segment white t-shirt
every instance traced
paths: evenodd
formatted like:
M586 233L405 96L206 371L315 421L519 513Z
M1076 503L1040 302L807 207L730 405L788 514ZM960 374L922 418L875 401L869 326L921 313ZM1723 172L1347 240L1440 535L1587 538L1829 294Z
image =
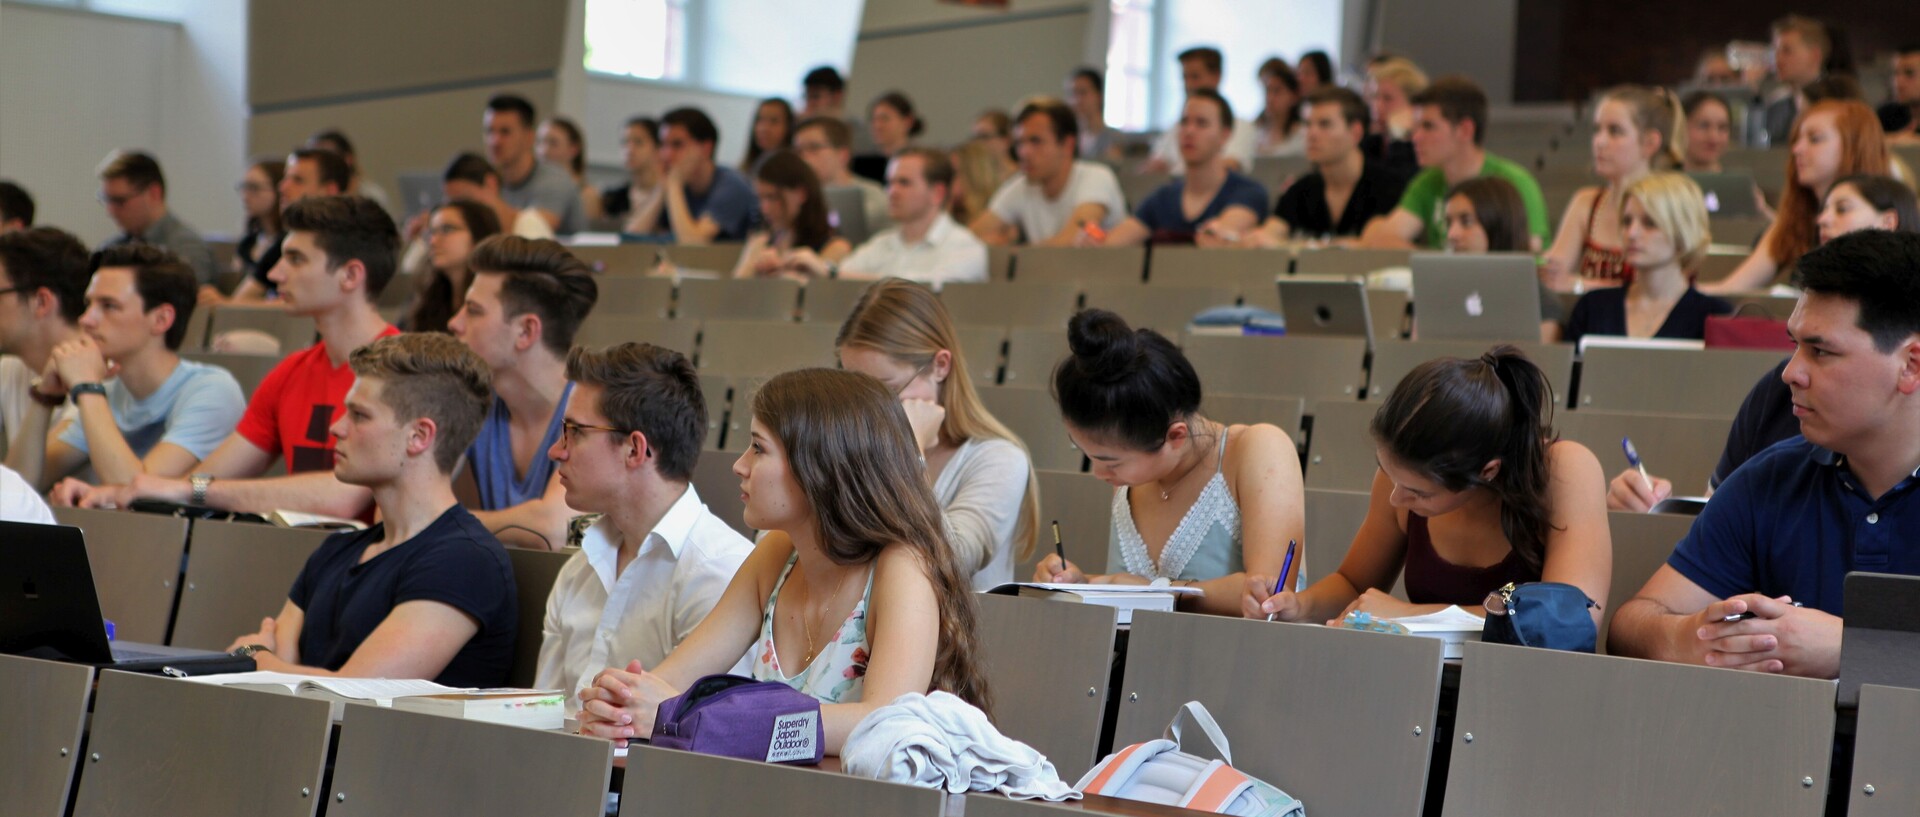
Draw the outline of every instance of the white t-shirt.
M1236 118L1230 138L1221 151L1224 156L1239 163L1239 170L1244 173L1252 169L1258 135L1257 129L1251 121ZM1155 144L1151 157L1166 161L1170 175L1184 175L1185 166L1178 147L1177 129L1171 128L1164 132ZM1305 131L1304 124L1300 129L1301 134Z
M520 211L511 227L511 234L519 237L531 239L555 239L555 233L552 227L542 215L535 208L525 208Z
M1004 183L989 202L989 208L1002 222L1019 227L1028 243L1038 242L1058 234L1067 224L1074 209L1085 203L1101 204L1107 209L1100 225L1105 229L1113 229L1127 216L1124 194L1113 171L1104 164L1083 160L1075 160L1069 173L1069 178L1058 199L1047 200L1039 184L1030 184L1024 174L1017 174Z
M18 473L0 464L0 521L48 524L57 523L45 502Z

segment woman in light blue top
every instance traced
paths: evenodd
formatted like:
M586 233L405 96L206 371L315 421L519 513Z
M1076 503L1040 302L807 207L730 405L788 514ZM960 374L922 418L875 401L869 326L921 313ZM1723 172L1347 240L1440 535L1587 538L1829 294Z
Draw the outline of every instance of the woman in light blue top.
M1192 366L1172 343L1151 329L1134 330L1116 314L1098 309L1077 313L1068 326L1072 354L1055 369L1054 388L1070 438L1091 459L1093 475L1115 486L1107 575L1090 575L1052 555L1037 564L1036 581L1145 584L1159 581L1200 588L1201 597L1182 597L1183 610L1237 616L1247 574L1278 576L1290 541L1301 542L1291 575L1304 578L1304 496L1297 450L1286 432L1270 424L1226 425L1201 415L1201 386Z

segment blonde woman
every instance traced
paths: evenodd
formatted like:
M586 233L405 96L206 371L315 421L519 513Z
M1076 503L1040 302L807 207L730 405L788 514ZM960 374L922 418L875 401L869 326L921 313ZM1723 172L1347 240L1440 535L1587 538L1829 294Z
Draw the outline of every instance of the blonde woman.
M985 408L971 383L954 327L940 301L925 287L899 278L877 282L857 303L835 342L842 368L871 375L889 387L902 403L926 463L926 471L946 522L953 552L975 589L982 590L1014 580L1013 565L1031 556L1039 528L1037 486L1027 447Z
M953 151L951 158L955 169L955 183L949 206L950 215L961 225L971 224L973 220L986 211L991 198L1007 178L1001 163L990 145L975 141L963 145Z
M1624 256L1637 272L1625 287L1609 287L1586 293L1576 304L1568 323L1567 340L1576 344L1587 334L1649 338L1704 339L1707 317L1732 312L1732 306L1726 301L1700 293L1691 286L1691 275L1705 255L1710 241L1709 224L1702 191L1692 179L1681 173L1652 173L1627 186L1618 224L1625 245Z
M1593 170L1604 183L1578 190L1569 202L1556 239L1546 255L1545 272L1547 286L1564 291L1585 288L1618 286L1632 280L1635 268L1627 256L1618 218L1626 188L1654 169L1678 169L1684 165L1684 116L1677 100L1664 88L1627 85L1609 92L1594 111Z

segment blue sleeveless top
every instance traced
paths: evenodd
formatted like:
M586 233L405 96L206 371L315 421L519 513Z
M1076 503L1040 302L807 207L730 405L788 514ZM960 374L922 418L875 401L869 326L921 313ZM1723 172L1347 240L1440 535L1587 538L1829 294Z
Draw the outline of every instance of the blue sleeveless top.
M505 402L496 396L479 432L467 453L469 465L473 472L482 510L499 510L539 498L546 490L556 466L546 454L562 433L564 412L575 384L567 382L527 473L522 476L516 473L511 441L511 416Z

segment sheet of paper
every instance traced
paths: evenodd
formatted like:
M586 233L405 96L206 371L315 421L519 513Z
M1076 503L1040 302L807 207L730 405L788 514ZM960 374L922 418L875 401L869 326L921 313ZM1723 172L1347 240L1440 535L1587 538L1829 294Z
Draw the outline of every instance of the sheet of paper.
M1477 631L1482 630L1485 623L1484 619L1469 612L1456 605L1450 605L1445 609L1432 613L1416 616L1392 619L1412 632Z
M304 679L311 685L345 698L386 702L399 697L459 693L467 690L442 685L426 680L319 677L311 677Z
M1204 591L1199 587L1179 586L1168 586L1158 587L1149 585L1072 583L1015 583L1019 586L1032 587L1057 591L1096 593L1171 593L1177 595L1203 595Z
M250 684L257 685L282 685L290 692L303 682L312 680L312 676L266 671L249 671L209 675L195 675L180 679L191 682L214 685Z

